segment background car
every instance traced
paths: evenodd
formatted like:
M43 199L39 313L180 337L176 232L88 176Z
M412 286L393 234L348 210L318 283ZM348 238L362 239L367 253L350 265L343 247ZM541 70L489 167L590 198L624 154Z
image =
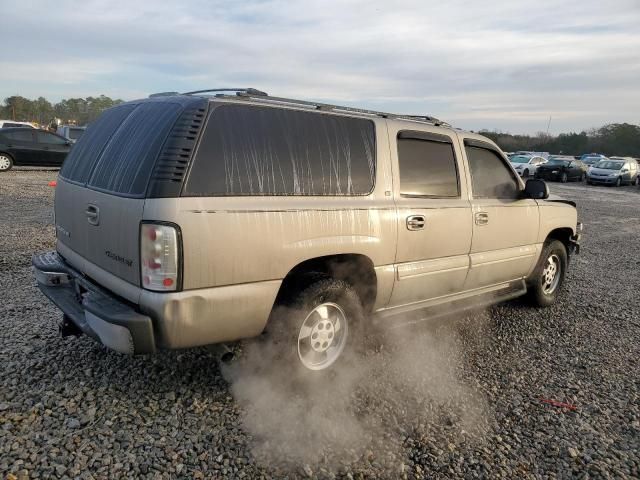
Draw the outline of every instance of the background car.
M31 128L35 128L32 123L26 122L17 121L9 120L0 120L0 129L2 128L23 127Z
M579 160L577 160L570 156L551 156L547 163L539 166L536 171L535 177L540 179L560 181L564 183L574 180L581 181L586 177L587 167Z
M610 159L604 160L589 168L587 179L587 184L599 184L620 186L624 184L638 184L639 178L639 170L637 162L632 157L611 157Z
M529 178L529 176L534 176L538 166L543 164L547 162L547 160L540 156L518 155L514 155L510 157L510 162L518 174L523 178Z
M546 159L550 158L549 157L549 152L545 152L525 151L519 151L515 152L515 155L520 155L539 156Z
M81 127L74 125L62 125L58 127L56 133L74 143L81 137L85 130L85 127Z
M581 157L581 161L588 167L592 166L603 160L607 160L607 157L603 155L597 154L593 155L589 154L588 155L584 155Z
M60 167L71 147L71 142L63 137L47 131L25 127L21 128L6 128L0 129L0 172L10 170L14 165L23 166L49 166Z

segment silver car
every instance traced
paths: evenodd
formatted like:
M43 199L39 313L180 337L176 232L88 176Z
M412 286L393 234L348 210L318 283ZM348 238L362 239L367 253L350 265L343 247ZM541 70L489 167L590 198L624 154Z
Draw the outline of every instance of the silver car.
M142 353L227 342L261 335L273 343L287 367L310 372L333 368L357 350L367 328L423 320L528 294L535 305L546 306L555 302L565 277L569 256L577 252L580 233L575 203L550 196L543 180L522 182L496 144L479 134L458 130L433 117L400 115L272 97L253 89L234 91L209 91L161 95L112 107L91 124L65 160L58 179L55 202L56 251L34 256L33 263L39 288L63 312L62 333L84 333L116 351Z
M637 163L633 158L627 157L611 157L610 159L601 161L589 168L587 172L587 183L593 185L599 184L612 186L631 185L637 185L640 180L639 168Z

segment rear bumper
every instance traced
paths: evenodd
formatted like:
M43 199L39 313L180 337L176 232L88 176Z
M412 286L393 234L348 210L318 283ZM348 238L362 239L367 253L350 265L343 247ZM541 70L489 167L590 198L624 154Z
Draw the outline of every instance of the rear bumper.
M257 336L264 330L282 281L274 280L172 292L153 292L129 285L128 295L137 301L125 300L83 275L54 251L34 256L32 261L39 288L81 331L114 350L126 353L152 353L158 348L174 349L192 347L232 341Z
M34 256L32 260L39 289L84 333L110 348L121 353L135 354L152 353L156 351L156 345L151 317L139 313L131 306L93 284L68 265L54 251Z

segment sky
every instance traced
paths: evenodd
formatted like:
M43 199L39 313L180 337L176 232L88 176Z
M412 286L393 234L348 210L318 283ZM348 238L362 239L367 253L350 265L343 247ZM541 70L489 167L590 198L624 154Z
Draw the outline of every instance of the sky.
M392 2L388 0L319 1L249 0L240 2L198 1L163 2L156 0L2 1L3 48L0 57L0 100L14 94L32 98L43 96L53 102L68 97L105 95L130 101L156 92L228 87L255 87L272 95L327 102L400 113L433 115L463 129L484 129L515 133L546 132L551 117L549 133L579 131L615 122L640 123L640 0L484 1L426 0Z

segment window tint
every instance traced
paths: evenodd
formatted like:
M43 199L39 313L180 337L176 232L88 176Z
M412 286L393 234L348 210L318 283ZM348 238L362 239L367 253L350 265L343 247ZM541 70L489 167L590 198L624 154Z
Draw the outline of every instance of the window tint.
M182 195L359 195L368 194L373 188L375 173L375 139L374 124L369 120L277 108L230 105L221 105L211 113Z
M444 197L457 197L459 193L458 180L453 145L449 143L407 138L398 138L398 153L400 176L400 190L402 195L415 196Z
M33 133L30 131L21 130L19 131L3 132L3 135L8 139L21 142L33 142Z
M109 109L100 115L93 123L88 126L84 135L78 141L67 156L63 164L60 174L63 178L81 183L85 183L97 159L116 130L137 105L133 104L128 104Z
M181 110L180 105L166 102L151 103L143 103L136 107L122 123L105 147L96 164L89 180L88 185L95 188L121 194L135 196L143 195L161 147ZM86 135L77 142L84 142Z
M66 140L65 139L52 134L48 132L41 131L37 131L36 134L37 142L45 144L65 144Z
M516 198L519 190L518 184L512 173L496 153L488 149L470 146L465 146L471 172L473 193L474 198Z

